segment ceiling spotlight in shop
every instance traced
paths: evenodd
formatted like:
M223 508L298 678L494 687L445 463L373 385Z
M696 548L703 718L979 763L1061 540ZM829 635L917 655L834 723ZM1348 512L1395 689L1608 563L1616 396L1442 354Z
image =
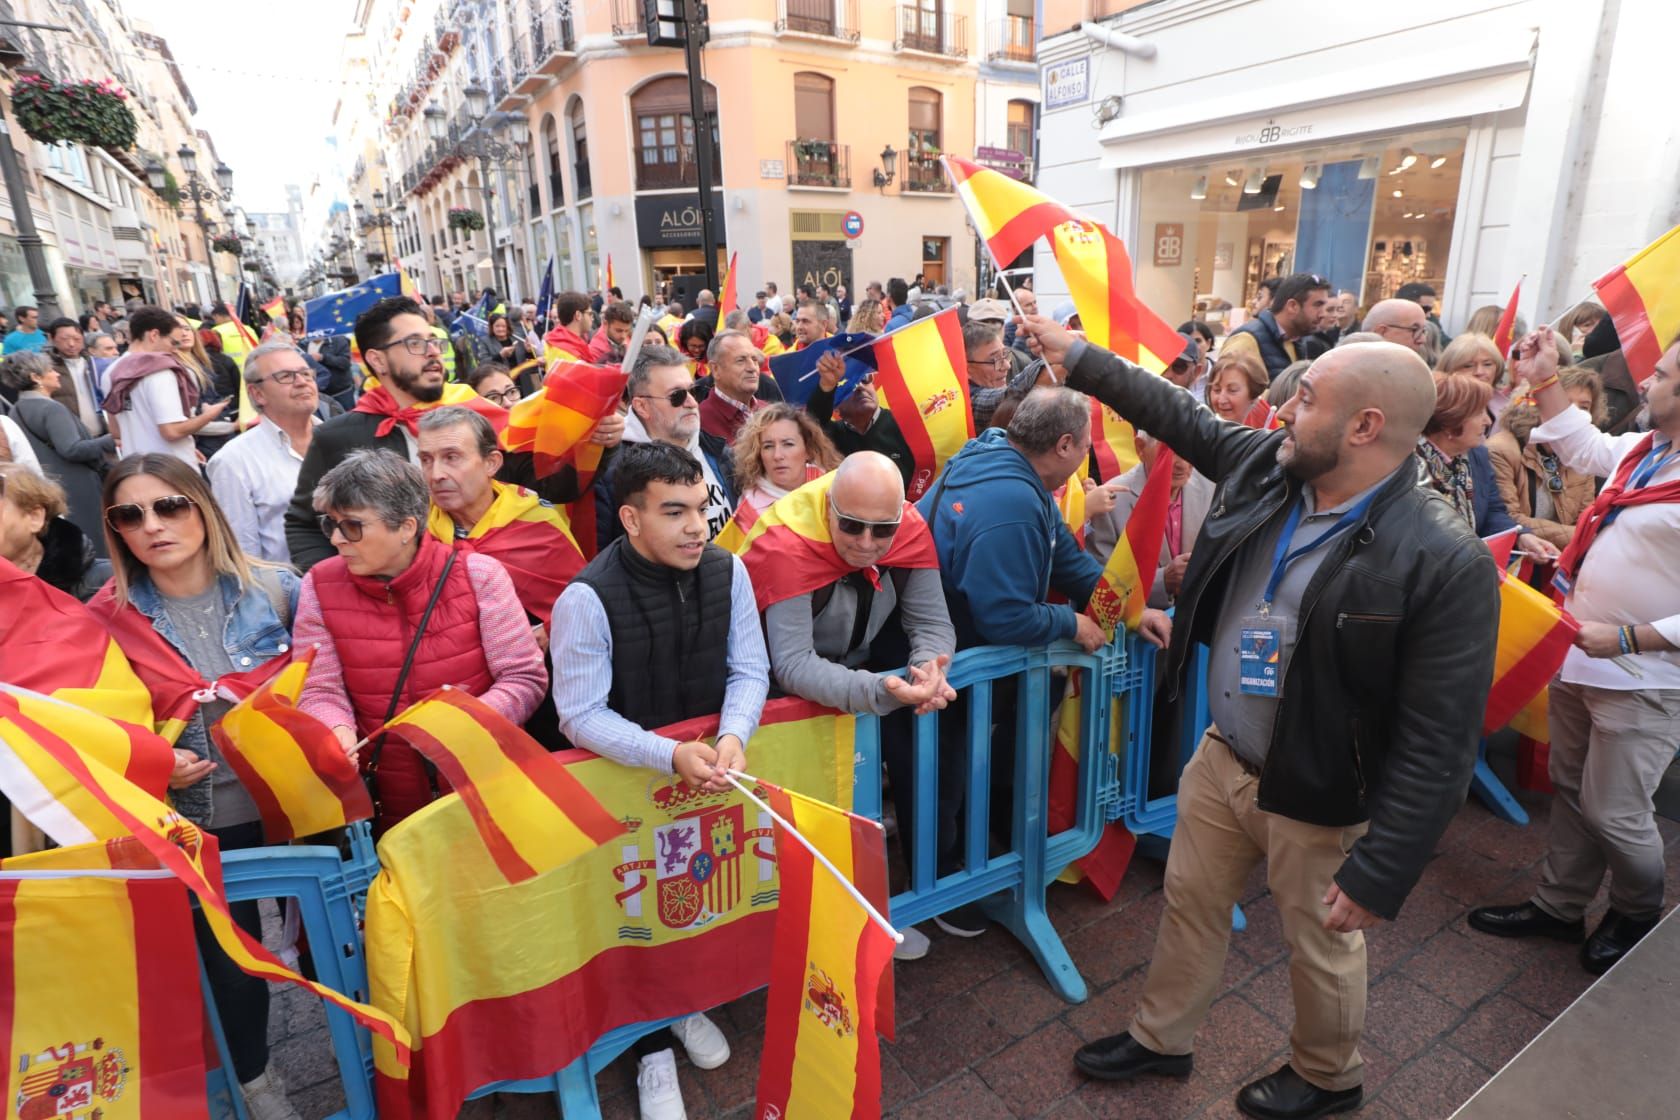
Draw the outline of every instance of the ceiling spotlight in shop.
M1320 165L1315 162L1306 164L1299 179L1299 186L1303 189L1315 189L1318 184L1320 173Z
M1202 175L1197 180L1190 193L1191 200L1199 201L1206 200L1208 193L1208 175Z
M1403 150L1403 154L1398 166L1389 174L1397 174L1412 167L1418 161L1418 155L1409 148Z
M1249 175L1242 188L1243 193L1247 195L1255 195L1260 193L1265 176L1264 167L1256 169Z
M1239 171L1235 170L1226 172L1225 179L1225 185L1234 187L1239 185Z
M1392 197L1397 198L1403 197L1403 191L1399 189L1392 190Z
M1281 212L1285 210L1286 206L1281 200L1273 208L1274 212Z
M1443 154L1433 158L1428 166L1432 169L1439 169L1446 163L1449 157Z
M1373 156L1362 159L1357 175L1358 180L1371 180L1376 177L1379 167L1379 158Z

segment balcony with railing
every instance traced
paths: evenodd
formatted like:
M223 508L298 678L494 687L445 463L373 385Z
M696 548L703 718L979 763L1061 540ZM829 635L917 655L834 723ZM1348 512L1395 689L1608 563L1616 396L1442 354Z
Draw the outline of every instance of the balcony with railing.
M545 76L556 74L576 51L576 43L572 18L569 13L563 17L550 2L532 14L530 22L530 39L533 62L538 72Z
M913 194L945 194L954 193L954 189L948 180L938 154L928 151L925 147L915 150L904 150L899 153L898 177L901 191Z
M692 144L669 146L642 147L636 152L636 189L640 191L699 187L697 152ZM712 157L713 187L721 186L721 151L714 141Z
M786 178L789 187L808 187L849 189L851 185L849 161L849 146L828 141L809 139L787 141Z
M937 10L930 10L917 4L906 3L898 6L897 36L894 49L939 56L949 59L963 59L969 57L968 22L965 15Z
M860 39L858 0L778 0L778 14L775 27L777 32L855 43Z
M1030 16L1010 15L989 25L986 60L994 63L1030 65L1036 64L1036 27L1034 18Z
M552 209L558 209L564 205L565 198L564 179L563 173L556 171L551 171L548 176L551 204Z
M627 38L643 38L645 33L641 0L612 0L612 11L611 32L614 37Z

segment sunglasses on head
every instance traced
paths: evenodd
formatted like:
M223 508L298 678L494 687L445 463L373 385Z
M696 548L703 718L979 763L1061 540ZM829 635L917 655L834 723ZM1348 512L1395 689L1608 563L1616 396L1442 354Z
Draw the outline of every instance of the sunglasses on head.
M137 503L126 503L108 507L105 512L106 523L114 530L120 532L139 528L144 524L147 507ZM182 519L196 504L191 498L178 494L160 496L151 502L149 507L161 522L170 522Z
M672 408L681 408L686 401L693 397L693 391L691 387L682 387L671 390L666 394L639 394L638 399L658 399L666 401Z
M362 519L351 518L337 519L324 514L318 516L318 522L323 533L330 542L335 532L341 534L348 543L359 543L363 538L365 523Z

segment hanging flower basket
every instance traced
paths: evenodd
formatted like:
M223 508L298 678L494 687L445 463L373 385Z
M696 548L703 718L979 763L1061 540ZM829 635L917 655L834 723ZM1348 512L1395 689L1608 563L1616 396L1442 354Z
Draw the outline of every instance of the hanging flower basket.
M13 89L13 109L19 124L29 136L43 143L76 143L115 150L132 148L136 138L136 120L126 104L127 93L110 79L57 83L36 74L27 74L19 78Z
M212 240L212 249L217 252L223 252L238 256L242 255L243 249L241 240L236 235L221 235Z
M456 207L449 210L448 217L448 223L451 228L459 229L470 232L481 230L485 228L485 218L479 211L469 208Z

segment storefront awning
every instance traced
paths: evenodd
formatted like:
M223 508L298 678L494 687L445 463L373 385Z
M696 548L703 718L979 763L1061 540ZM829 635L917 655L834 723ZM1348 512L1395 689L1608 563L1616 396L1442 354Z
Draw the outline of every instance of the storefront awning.
M1518 107L1526 97L1535 42L1531 34L1509 43L1482 43L1306 77L1299 80L1248 89L1239 94L1182 103L1160 111L1116 118L1101 131L1101 166L1107 170L1221 157L1432 124Z

